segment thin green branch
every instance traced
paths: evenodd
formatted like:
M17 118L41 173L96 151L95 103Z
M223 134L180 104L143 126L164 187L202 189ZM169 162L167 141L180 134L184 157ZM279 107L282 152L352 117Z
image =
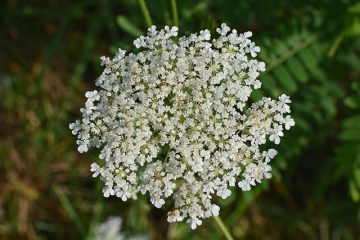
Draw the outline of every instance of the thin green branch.
M226 239L229 240L234 240L227 228L219 216L214 216L215 221L216 223L219 227L223 233Z
M179 20L178 15L177 4L176 0L171 0L172 13L173 17L173 22L175 26L179 26Z
M336 39L334 43L331 47L328 53L328 57L333 57L335 54L340 45L344 38L345 34L343 33L341 33Z
M139 4L142 12L145 19L145 21L148 27L151 27L152 25L152 20L147 7L145 0L139 0Z
M301 50L305 48L315 41L319 38L320 34L314 34L302 42L297 46L291 49L283 55L281 56L268 66L265 72L269 72L273 70L275 68L280 65L287 60L296 54Z

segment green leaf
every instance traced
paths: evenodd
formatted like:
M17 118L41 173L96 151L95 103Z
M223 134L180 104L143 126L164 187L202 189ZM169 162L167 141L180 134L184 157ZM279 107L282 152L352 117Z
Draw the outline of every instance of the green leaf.
M357 3L348 8L347 11L350 13L358 13L359 15L360 11L360 2Z
M302 118L299 117L295 119L296 125L297 128L301 128L304 131L310 131L310 127L311 128L309 124L309 122Z
M352 198L355 202L358 202L360 199L360 192L355 183L352 179L349 183L350 194Z
M289 47L284 44L283 42L279 40L276 40L272 43L271 43L270 47L272 47L276 53L280 56L284 55L289 51Z
M137 37L143 34L143 32L129 20L126 16L120 15L118 15L116 19L117 22L121 29L122 29L128 33L135 37Z
M270 61L268 61L268 66L266 71L269 72L276 68L299 53L303 52L308 49L306 48L317 40L319 36L318 34L314 34L310 35L308 32L304 32L304 33L300 35L296 35L287 39L287 42L291 47L288 48L284 43L277 41L272 41L266 38L262 41L270 48L268 49L272 49L272 52L276 52L281 55L280 56Z
M281 182L283 179L282 180L282 175L279 169L277 168L273 168L271 174L272 172L272 175L275 181L277 181Z
M350 117L345 120L344 120L343 124L344 128L360 128L360 115L357 115Z
M347 96L349 97L345 97L344 102L345 106L346 106L352 109L356 109L360 108L360 98L356 96Z
M256 89L258 90L252 92L251 97L252 100L255 101L259 100L260 99L264 96L264 92L260 89Z
M290 71L297 80L302 83L306 83L308 81L309 77L309 76L306 70L298 59L294 57L295 58L291 58L287 61L287 65Z
M275 78L270 74L266 74L261 77L261 81L264 89L268 91L273 97L275 97L279 96L281 91L278 87Z
M287 163L285 157L282 155L278 155L280 156L277 156L276 160L275 164L276 162L276 167L277 165L279 169L286 169L287 167Z
M357 164L355 164L353 172L354 174L354 180L357 186L360 188L360 164L355 165ZM359 151L357 160L360 161L360 153Z
M280 65L276 68L275 68L273 72L277 79L284 88L290 93L292 93L296 91L297 89L297 85L296 83L289 72L283 65Z
M261 47L261 53L260 51L259 57L266 62L270 62L273 60L271 59L275 57L273 56L271 56L269 50L267 48L263 47L262 49Z
M306 50L300 52L299 55L299 56L302 61L302 62L310 72L310 73L315 74L316 74L320 71L318 67L318 62L314 55L308 49L304 49Z
M327 43L321 42L315 42L315 43L309 46L309 48L312 53L319 63L319 61L320 59L324 57L327 50L329 46Z
M289 46L292 46L290 47L294 48L301 43L301 36L298 35L300 34L294 34L292 35L285 40Z
M360 18L356 17L357 18L353 18L349 25L345 28L344 33L346 37L354 37L358 35L360 35Z
M349 129L351 130L346 130L340 133L340 139L343 140L360 140L360 129Z

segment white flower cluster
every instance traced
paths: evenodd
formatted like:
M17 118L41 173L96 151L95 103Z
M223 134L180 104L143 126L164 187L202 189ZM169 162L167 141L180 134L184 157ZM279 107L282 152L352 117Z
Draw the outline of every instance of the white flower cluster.
M140 235L126 236L122 231L121 233L122 222L122 218L113 216L108 218L103 222L101 223L96 225L94 231L94 235L93 239L96 240L148 240L149 238L145 235Z
M269 161L278 153L274 149L264 150L259 149L269 140L278 145L284 129L288 129L295 124L290 116L289 97L282 95L277 101L266 97L253 104L248 103L252 90L262 87L258 78L260 72L265 70L265 64L255 58L260 50L250 39L252 32L239 33L223 24L217 30L219 37L212 39L209 30L204 30L186 37L177 37L178 31L177 27L166 27L158 32L155 26L149 28L147 36L142 36L134 41L134 45L143 50L135 54L120 50L113 59L102 57L102 63L105 67L103 74L95 81L101 90L86 93L86 107L81 109L82 119L70 124L72 131L78 138L79 152L85 152L91 147L101 148L100 158L103 164L92 163L91 168L94 177L100 176L105 184L103 191L105 198L114 195L125 201L129 198L136 198L138 192L149 194L151 203L158 208L162 207L169 198L173 198L173 210L168 213L168 222L185 220L193 229L202 223L201 219L218 215L220 209L212 200L216 195L226 199L231 193L229 188L237 185L245 191L265 179L271 177Z

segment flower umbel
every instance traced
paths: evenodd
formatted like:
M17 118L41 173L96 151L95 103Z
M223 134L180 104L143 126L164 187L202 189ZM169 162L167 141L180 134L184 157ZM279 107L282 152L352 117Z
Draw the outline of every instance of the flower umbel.
M213 199L216 195L225 199L231 195L230 187L237 185L246 192L264 179L271 177L270 161L277 153L275 149L261 150L268 139L278 145L285 129L290 129L295 123L289 114L289 96L281 95L278 100L264 98L252 104L248 103L252 90L262 87L258 78L260 72L265 70L265 64L255 58L260 50L250 39L252 32L239 33L223 24L217 30L219 37L211 39L210 31L204 30L186 37L177 38L178 32L177 27L166 27L158 31L155 26L149 28L148 34L135 40L134 45L142 50L136 54L131 53L127 54L121 49L113 59L101 57L105 70L95 83L101 89L86 93L87 100L84 108L81 109L82 119L70 124L73 134L77 135L78 152L85 152L92 147L100 148L102 164L92 163L91 168L94 177L100 176L105 185L103 191L105 198L114 195L125 201L129 198L136 198L138 193L149 194L151 203L158 208L162 207L169 198L173 199L173 209L168 214L168 222L185 220L193 229L202 223L201 219L218 215L220 208L215 204Z
M112 216L107 218L104 222L100 223L95 226L93 239L96 240L149 240L149 237L146 235L127 235L123 232L121 231L122 229L122 218L120 217Z

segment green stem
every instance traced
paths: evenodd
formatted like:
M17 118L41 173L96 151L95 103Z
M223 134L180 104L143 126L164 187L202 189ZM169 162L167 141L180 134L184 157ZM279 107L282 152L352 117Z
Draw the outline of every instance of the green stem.
M152 20L147 7L145 0L139 0L140 7L145 19L147 26L150 27L152 26Z
M342 32L336 39L334 43L331 47L328 53L329 58L330 57L333 57L334 56L342 41L343 41L344 35Z
M227 228L219 216L214 216L215 221L216 223L219 227L223 233L226 239L229 240L234 240Z
M178 13L176 0L171 0L171 4L173 17L173 22L175 26L179 26L179 24Z

